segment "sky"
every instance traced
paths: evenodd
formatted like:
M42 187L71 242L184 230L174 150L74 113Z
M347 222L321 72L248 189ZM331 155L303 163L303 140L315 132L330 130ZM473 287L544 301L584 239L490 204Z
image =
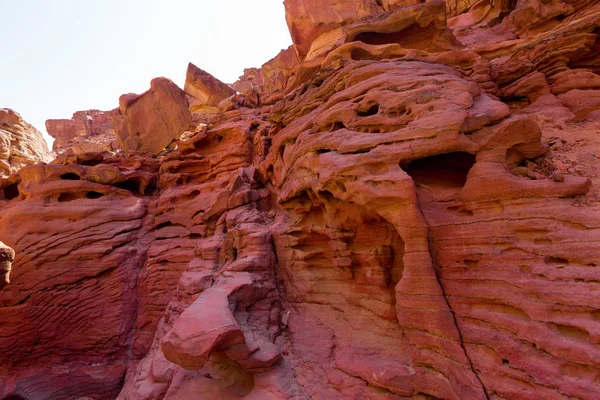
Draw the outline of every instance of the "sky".
M167 77L183 88L187 64L191 62L227 83L233 83L243 72L244 68L259 67L291 44L282 0L55 0L0 0L0 35L2 42L0 49L0 108L12 108L44 134L46 141L51 143L52 139L45 132L45 119L70 119L75 111L92 109L109 110L117 107L119 95L126 93L141 93L149 89L150 80L159 76Z

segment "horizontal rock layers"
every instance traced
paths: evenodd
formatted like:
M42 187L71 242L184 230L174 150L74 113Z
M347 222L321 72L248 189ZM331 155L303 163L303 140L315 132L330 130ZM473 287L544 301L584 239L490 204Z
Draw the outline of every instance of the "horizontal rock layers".
M121 148L114 133L112 122L112 116L110 111L88 110L75 112L70 120L63 119L59 120L52 119L46 121L46 127L48 134L54 138L53 151L58 154L66 152L82 153L89 152L100 152L105 151L114 153Z
M46 144L40 132L34 127L22 119L18 113L8 108L2 108L0 111L0 177L6 177L17 171L24 166L34 164L40 162L46 162L50 161L51 157Z
M92 153L63 155L49 165L28 166L0 184L0 239L16 251L9 283L0 293L0 397L17 396L28 399L185 399L208 398L255 399L481 399L596 398L600 373L598 270L600 249L600 219L597 152L600 123L595 107L597 7L593 2L404 2L313 3L287 0L286 5L295 45L259 69L249 71L233 86L240 92L218 103L217 111L156 157L135 153L148 144L138 128L129 158ZM131 121L152 121L161 114L136 98L131 104ZM481 42L467 40L481 33Z

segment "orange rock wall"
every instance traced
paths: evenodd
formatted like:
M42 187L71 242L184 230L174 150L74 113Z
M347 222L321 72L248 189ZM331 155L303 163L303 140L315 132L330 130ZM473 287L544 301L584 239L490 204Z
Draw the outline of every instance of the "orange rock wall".
M430 2L406 5L402 2L317 4L287 0L288 22L299 58L289 58L289 50L235 83L240 93L223 102L208 122L183 135L170 150L153 157L134 153L125 158L90 153L60 157L50 165L24 167L16 177L0 182L0 239L16 251L9 284L0 293L0 398L53 399L186 399L209 398L254 399L538 399L597 398L600 375L599 277L600 251L599 133L597 44L600 10L593 1ZM328 44L305 58L313 40L343 26ZM165 133L170 141L187 128Z

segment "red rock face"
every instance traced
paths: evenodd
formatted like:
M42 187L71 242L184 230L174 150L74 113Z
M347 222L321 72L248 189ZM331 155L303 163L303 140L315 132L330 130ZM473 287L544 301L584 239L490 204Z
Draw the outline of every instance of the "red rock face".
M51 158L47 145L41 133L34 127L22 119L20 115L11 109L3 108L0 111L0 177L6 177L17 171L24 166L41 162L48 162Z
M198 100L200 104L211 106L217 106L222 100L235 94L235 90L203 70L190 63L187 70L184 90L186 94L193 97Z
M481 399L596 398L600 373L599 296L600 213L598 183L599 120L593 104L597 89L596 28L597 5L592 2L547 3L512 2L448 3L434 1L402 8L401 2L382 2L385 12L344 19L342 31L301 62L286 64L284 54L237 82L251 88L220 104L218 113L176 142L176 149L156 156L111 157L95 154L63 156L50 165L29 166L1 184L0 238L16 252L10 282L0 293L0 396L53 399L195 399L199 398L274 399ZM524 37L484 43L490 37L510 32ZM496 16L477 25L478 6ZM572 10L557 22L549 7ZM554 42L569 43L584 52L560 50ZM518 15L535 9L527 27ZM481 34L481 42L467 40L471 34Z
M218 112L219 103L228 98L236 94L236 91L207 72L197 67L193 64L189 62L186 74L186 79L184 89L189 101L189 108L192 114L192 117L195 122L208 123Z
M140 95L130 94L122 95L119 100L120 107L112 112L113 124L117 138L121 146L127 153L138 152L142 153L146 152L159 153L174 140L180 137L183 132L187 130L192 122L187 100L183 91L167 78L154 78L151 83L151 88L146 92Z
M62 154L68 152L78 153L107 151L113 153L121 148L115 136L112 124L112 116L110 111L88 110L75 112L70 120L62 119L46 121L46 128L49 135L55 138L53 145L53 151L58 154Z
M283 50L275 57L266 63L259 69L255 68L245 69L244 74L239 80L232 85L238 91L244 93L248 93L254 90L260 93L268 93L272 95L275 92L280 92L285 90L298 64L298 58L296 54L294 46L291 46L287 49ZM266 101L270 96L265 96Z

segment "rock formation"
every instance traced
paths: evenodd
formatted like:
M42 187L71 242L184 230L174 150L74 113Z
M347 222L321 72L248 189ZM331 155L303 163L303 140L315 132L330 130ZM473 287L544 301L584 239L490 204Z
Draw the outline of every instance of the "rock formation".
M206 122L218 112L218 106L221 101L236 94L236 91L207 72L202 70L191 63L189 63L186 75L186 79L184 87L184 91L188 97L193 118L197 122Z
M119 108L112 111L113 125L116 137L126 153L139 152L159 153L174 140L180 137L183 131L187 130L192 122L187 100L184 92L171 81L165 78L154 78L151 83L151 88L141 95L129 94L122 95L119 100Z
M1 183L0 238L16 251L10 283L0 293L0 398L51 399L400 399L597 399L600 374L600 272L599 110L600 5L592 1L394 1L286 0L287 18L295 45L258 69L248 70L234 86L240 93L221 101L213 117L189 130L190 116L179 118L184 92L164 97L154 80L152 90L139 97L122 97L116 132L130 157L91 153L63 155L49 165L29 165ZM171 126L161 144L149 132L163 114L183 123ZM179 138L171 151L159 153L174 138Z
M88 110L75 112L70 120L62 119L52 119L46 121L46 129L49 135L55 139L53 146L53 151L58 154L66 152L84 153L87 152L100 152L105 151L113 153L120 149L120 145L116 139L113 128L111 111Z
M5 108L0 108L0 177L6 177L17 171L24 166L37 163L50 161L51 157L46 144L41 133L31 125L22 119L20 115L11 109Z

